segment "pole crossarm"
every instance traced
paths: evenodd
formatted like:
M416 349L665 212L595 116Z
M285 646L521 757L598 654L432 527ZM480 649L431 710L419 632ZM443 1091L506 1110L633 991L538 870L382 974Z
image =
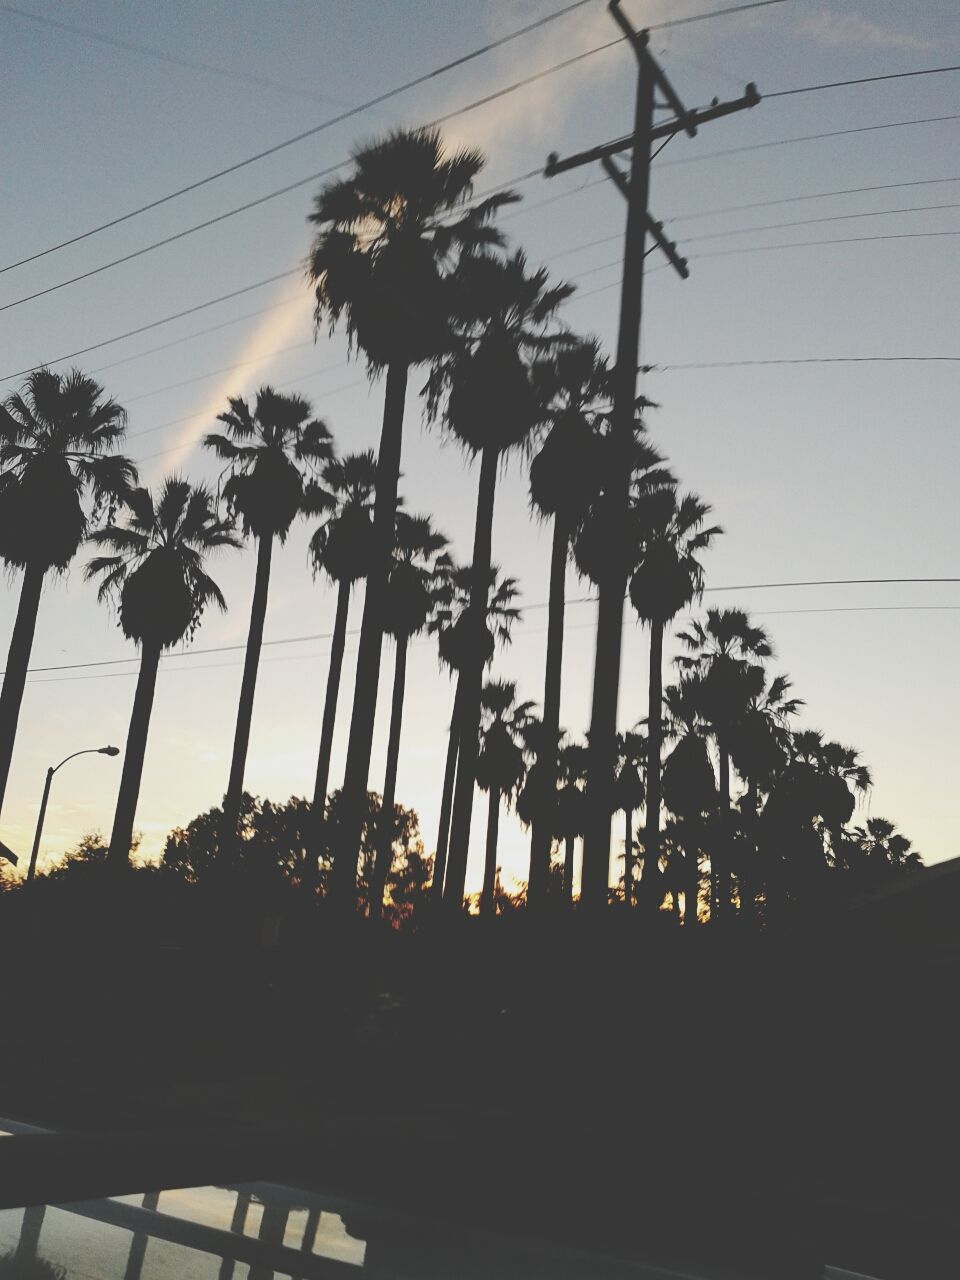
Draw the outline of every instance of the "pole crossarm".
M544 176L548 178L595 161L600 161L632 148L635 134L631 133L615 140L562 159L555 152L550 155L544 168ZM750 83L745 88L744 95L737 99L721 103L715 100L709 107L694 110L688 113L688 118L696 126L757 105L762 100L755 84ZM672 136L684 130L689 131L685 123L678 118L652 127L648 134L653 140Z
M665 235L662 222L657 221L647 211L646 216L647 230L683 279L689 278L689 268L687 260L678 254L676 244ZM625 198L629 199L629 180L620 170L612 158L605 156L601 162L603 167Z

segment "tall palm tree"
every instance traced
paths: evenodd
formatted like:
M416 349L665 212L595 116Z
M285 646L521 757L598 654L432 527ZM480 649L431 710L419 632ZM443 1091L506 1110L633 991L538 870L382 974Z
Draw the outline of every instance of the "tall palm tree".
M556 783L559 742L566 571L572 539L595 498L599 476L598 402L609 394L609 372L595 340L581 340L534 364L533 379L548 411L549 430L530 466L530 495L532 507L543 519L553 518L543 710L536 761L531 771L531 781L552 798ZM546 805L542 816L533 818L527 901L532 910L541 907L548 893L553 832Z
M356 582L367 576L373 555L372 505L375 491L376 461L372 450L330 460L322 469L323 490L332 496L334 505L310 539L310 555L314 571L325 573L338 589L313 801L313 814L322 820L327 797L332 748L343 661L351 590Z
M434 362L428 384L428 411L434 416L441 412L444 425L472 455L481 455L472 564L473 575L471 608L478 630L483 624L492 549L492 531L497 474L502 456L526 443L545 413L530 374L530 357L551 353L565 339L552 326L561 303L573 292L570 285L549 286L546 270L530 271L522 252L506 258L483 253L462 258L454 275L457 321L453 348ZM446 881L444 895L452 910L460 911L464 892L478 750L483 663L474 659L461 674L465 686L460 711L461 728Z
M699 678L696 688L704 718L709 725L717 746L720 775L720 811L722 836L716 850L718 866L713 871L715 919L724 916L731 908L731 854L733 842L733 826L730 736L764 686L766 678L761 662L774 654L764 628L752 625L745 611L737 609L709 609L705 622L694 621L689 630L678 636L688 652L676 659L681 670L695 673Z
M622 450L609 429L604 433L600 460L601 492L579 530L574 543L574 556L578 570L598 587L600 601L609 600L608 586L612 583L625 594L628 575L636 565L650 528L662 517L658 514L672 504L676 479L663 464L664 458L648 440L640 413L634 420L633 442L627 459L628 481L628 503L623 511L606 497L620 482L615 472L622 459ZM617 737L615 729L606 739L588 734L589 761L587 791L588 806L581 893L585 907L598 908L607 903L610 872L610 825L615 806L613 798L617 760ZM611 643L607 631L611 616L606 606L598 609L597 647ZM616 660L618 670L622 627L619 622L616 639ZM594 700L603 693L603 682L595 682ZM599 839L601 832L606 832L606 841Z
M666 737L675 743L664 762L662 772L662 800L667 811L674 816L672 833L684 855L684 925L692 927L697 924L700 883L700 855L706 853L715 829L718 800L717 782L707 740L707 727L700 712L697 688L700 677L688 675L664 691L664 701L667 713Z
M646 787L643 775L647 761L647 740L643 734L635 730L619 736L618 755L619 761L614 790L614 809L623 811L625 820L624 843L624 904L632 907L634 900L634 875L635 865L634 842L634 814L646 801Z
M730 729L730 755L734 767L748 785L740 803L742 825L745 833L744 853L737 871L738 887L737 892L740 914L752 916L757 890L757 874L760 870L757 838L762 796L768 795L789 760L791 741L789 721L804 704L802 699L788 695L793 683L786 675L778 675L768 682L765 675L762 687L755 691L743 713Z
M490 681L483 688L481 702L482 717L480 734L481 744L477 764L477 785L488 794L488 811L483 882L479 907L481 917L491 917L495 911L494 897L498 867L497 860L500 809L502 800L516 797L526 774L525 735L533 710L531 702L516 703L516 683L505 681Z
M0 557L10 569L23 571L18 609L7 656L0 699L0 809L8 778L44 580L48 571L65 571L86 536L89 520L101 517L136 480L136 468L116 451L125 433L126 411L112 399L105 399L102 386L75 369L65 375L41 369L32 372L20 392L10 395L0 408Z
M228 410L217 416L227 432L206 434L203 444L228 465L229 475L221 491L231 513L240 517L244 533L257 539L257 566L229 776L223 804L224 837L229 839L238 823L268 598L273 544L276 539L283 543L295 518L304 512L305 479L333 455L332 436L323 422L313 417L310 403L299 395L284 395L267 386L261 388L252 407L243 397L230 397Z
M586 745L571 741L561 743L558 758L560 787L557 792L555 836L563 843L564 855L562 879L564 902L568 908L573 906L573 888L576 840L585 833L587 797L582 784L586 783L589 753Z
M223 611L227 608L222 593L203 566L207 557L217 549L242 546L230 522L219 519L211 492L176 476L163 482L157 501L146 488L133 489L126 497L127 518L122 525L111 523L92 534L90 540L114 554L95 557L85 568L86 579L101 575L99 599L113 598L117 606L121 631L141 648L141 662L128 733L114 822L108 852L108 864L117 867L126 865L129 856L161 651L193 636L205 610L211 603Z
M357 868L375 716L382 640L383 611L395 525L408 371L448 348L450 310L446 280L461 251L501 242L490 222L497 209L516 197L504 192L465 208L485 158L475 149L445 153L439 132L431 128L396 132L354 153L354 173L322 188L309 219L318 229L309 258L308 275L316 287L315 324L344 322L351 342L364 354L371 372L386 370L385 402L377 465L373 560L368 578L358 651L356 684L343 790L343 813L331 877L331 896L342 905L355 902Z
M677 498L676 492L666 490L667 500L651 504L640 548L639 560L630 580L629 590L631 601L640 619L650 630L647 758L646 775L648 790L644 839L645 855L643 876L645 881L653 881L659 860L661 793L661 765L663 746L663 704L662 681L663 645L666 628L680 612L701 598L704 585L704 572L699 557L722 531L719 526L704 527L711 508L693 493Z
M493 660L497 645L509 643L511 630L520 613L513 603L518 593L514 578L500 578L499 566L492 565L489 574L485 617L480 628L471 609L473 577L471 567L450 565L439 585L436 609L429 628L437 634L440 662L458 675L449 732L441 799L441 809L430 896L436 904L443 898L455 782L460 743L462 705L466 683L465 673L478 661L485 667Z
M437 576L446 570L450 562L445 553L448 544L445 536L434 530L427 515L413 516L398 510L392 571L388 583L385 613L385 629L396 641L395 670L385 775L374 871L371 880L369 912L372 919L382 912L384 892L392 862L394 837L393 820L406 680L406 663L409 640L427 626L439 595Z

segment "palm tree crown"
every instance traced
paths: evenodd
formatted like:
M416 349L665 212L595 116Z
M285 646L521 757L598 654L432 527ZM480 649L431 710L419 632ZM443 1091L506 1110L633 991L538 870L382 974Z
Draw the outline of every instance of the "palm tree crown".
M8 397L0 409L0 556L13 567L24 568L29 564L42 569L66 569L87 533L88 517L83 508L83 495L91 495L94 517L112 504L136 481L137 471L129 460L114 451L125 433L126 411L112 399L103 399L103 387L76 369L64 376L44 368L32 372L22 390Z
M695 494L686 494L678 499L675 490L668 490L668 500L651 511L640 547L639 561L630 581L630 599L641 620L648 625L665 624L702 595L705 571L698 557L723 530L718 526L703 527L711 508Z
M138 643L168 647L193 634L205 609L211 604L225 611L226 605L219 587L204 569L204 558L212 551L226 547L239 548L241 544L231 523L218 517L211 492L176 476L166 479L156 500L146 488L133 489L125 498L128 514L125 525L110 524L92 534L90 540L114 553L92 559L84 570L87 579L100 575L99 599L119 596L119 623L124 634Z
M309 220L319 228L308 261L308 275L315 286L317 326L326 320L332 328L344 317L349 337L364 353L371 368L422 363L448 345L447 275L460 251L501 243L499 233L488 224L498 208L517 198L505 191L465 209L485 157L470 148L447 154L437 129L399 130L354 152L354 174L327 186L317 196Z

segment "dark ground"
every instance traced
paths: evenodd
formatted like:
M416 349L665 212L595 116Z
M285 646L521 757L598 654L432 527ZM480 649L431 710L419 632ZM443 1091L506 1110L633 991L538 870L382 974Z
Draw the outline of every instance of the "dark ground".
M918 938L858 917L809 922L788 937L696 930L691 937L666 922L612 916L598 929L579 918L551 921L533 933L522 916L404 937L359 926L343 933L313 915L288 914L277 946L261 946L262 905L238 907L195 894L187 909L135 887L109 902L92 887L89 894L35 901L29 913L8 894L0 905L0 949L5 977L0 1114L70 1129L163 1131L184 1124L287 1132L334 1153L345 1144L386 1168L385 1150L415 1154L423 1139L448 1141L447 1174L428 1196L478 1196L486 1178L503 1215L504 1187L538 1188L538 1202L596 1204L597 1221L641 1231L642 1202L657 1208L658 1229L684 1234L692 1218L756 1236L759 1221L786 1221L834 1263L894 1280L958 1275L957 1085L960 1065L957 1011L960 952L939 934ZM684 1205L674 1222L662 1199Z

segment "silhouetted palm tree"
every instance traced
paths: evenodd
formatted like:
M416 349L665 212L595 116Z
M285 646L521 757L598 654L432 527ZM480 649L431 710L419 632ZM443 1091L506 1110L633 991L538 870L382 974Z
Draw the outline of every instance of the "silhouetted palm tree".
M573 903L573 888L576 839L583 836L585 827L587 798L582 784L586 782L589 753L586 745L570 741L561 743L558 755L558 778L560 785L557 794L555 835L563 842L564 854L562 882L565 903L569 908Z
M730 734L764 688L766 676L760 662L773 655L766 631L751 624L746 613L738 609L709 609L704 623L695 620L689 629L678 636L689 652L676 659L681 670L694 672L700 677L695 686L702 713L717 744L720 775L719 789L723 835L713 852L718 865L713 867L714 905L717 919L731 907L731 856L733 840L733 823L731 785Z
M406 659L409 640L426 628L438 597L437 562L442 556L441 573L449 566L449 558L445 556L447 537L433 529L429 517L408 515L398 510L392 569L388 583L385 610L385 629L396 641L395 671L380 826L378 834L376 863L371 881L369 912L372 918L380 915L393 853L393 819L406 679Z
M646 801L646 788L643 774L647 760L647 739L636 730L620 735L618 750L619 762L614 789L615 809L623 811L625 820L624 857L624 901L627 906L633 905L635 857L634 852L634 814Z
M548 354L563 338L550 328L559 307L573 290L568 284L549 287L545 270L530 272L522 252L505 259L488 254L462 257L454 277L457 316L456 333L452 350L434 362L428 385L428 410L435 415L442 409L443 423L471 454L481 457L472 564L473 580L471 609L480 626L485 615L497 473L504 454L525 444L545 413L529 372L533 354ZM455 912L462 908L475 782L483 665L476 660L461 672L464 688L460 717L461 729L444 897Z
M542 518L553 518L543 710L537 757L531 771L531 784L543 787L546 795L552 798L556 785L559 738L566 572L571 540L595 499L599 475L598 401L608 396L609 374L596 342L584 340L555 352L551 358L538 361L532 370L535 384L548 412L550 427L530 467L530 495L533 508ZM547 817L532 822L530 864L527 901L532 910L542 906L549 889L553 831Z
M304 477L333 456L332 436L323 422L313 418L311 404L299 395L284 395L267 386L260 389L253 407L242 397L230 397L229 410L217 416L227 433L208 433L202 443L228 464L230 474L221 491L231 513L240 517L244 532L257 539L257 567L228 782L223 803L225 840L237 829L265 620L274 540L284 542L294 519L304 511Z
M574 543L574 555L578 570L598 587L601 599L609 599L610 584L625 593L628 575L637 564L645 538L672 503L676 481L657 449L650 443L638 413L628 462L629 480L628 502L624 510L605 496L621 483L615 472L623 455L609 430L605 433L600 458L601 492L579 530ZM597 907L607 904L610 873L610 823L615 808L613 793L617 763L617 734L613 733L603 742L591 733L588 738L589 759L587 793L588 806L581 893L586 906ZM607 634L612 616L607 608L598 610L597 648L613 643ZM608 696L612 691L598 677L594 686L594 718L599 715L596 698ZM622 624L616 623L615 661L619 670ZM596 723L607 723L604 714ZM606 833L605 842L599 838L601 831Z
M332 748L345 645L350 596L354 584L368 574L373 554L372 504L375 490L376 462L372 450L332 460L322 470L323 485L335 502L332 512L313 534L310 544L310 555L315 572L324 572L337 586L338 590L313 801L313 811L318 823L323 817L328 790Z
M665 629L681 611L702 597L704 573L698 557L722 531L719 526L704 527L711 508L692 493L677 499L676 492L667 490L667 500L651 504L640 548L639 561L632 575L629 588L631 601L640 619L650 628L647 760L646 775L648 794L644 840L645 851L644 878L652 881L658 863L661 798L661 762L663 745L662 666Z
M431 630L437 633L440 662L458 674L450 727L441 798L441 809L431 888L432 901L439 902L443 895L455 782L460 740L461 710L466 682L464 675L478 661L485 668L492 660L498 643L509 643L512 625L520 616L513 603L517 595L516 581L510 577L501 580L498 566L491 566L488 581L486 616L479 627L471 610L473 575L470 566L450 566L440 586Z
M685 869L684 873L685 925L696 926L700 884L700 856L709 852L710 838L716 832L718 801L717 783L706 736L708 729L699 710L697 688L699 676L683 677L677 685L669 686L663 694L667 713L666 734L676 742L664 761L662 773L662 800L667 811L674 815L672 837L683 850Z
M220 589L204 569L204 561L215 549L242 546L231 524L218 518L211 493L175 476L164 481L157 502L146 488L136 488L126 495L127 518L122 525L110 524L90 535L90 541L114 553L92 559L85 568L85 578L101 575L99 599L115 598L122 632L141 647L141 662L128 733L114 822L108 853L109 865L125 866L129 855L161 651L193 635L208 604L227 608Z
M0 557L11 570L23 570L20 598L0 691L0 809L3 804L45 575L51 570L64 571L84 541L90 518L99 518L137 478L134 466L115 451L125 432L126 412L113 399L103 399L103 387L76 369L64 376L41 368L33 372L20 392L10 395L0 408Z
M307 273L316 286L316 324L328 321L332 328L343 318L351 341L362 351L372 372L386 371L385 401L376 480L374 555L368 580L358 650L356 685L335 859L331 880L331 896L342 904L355 901L357 864L376 708L385 597L395 523L408 369L433 358L449 345L449 305L446 277L460 251L500 242L489 223L497 208L516 197L502 192L463 210L484 160L479 151L461 150L447 155L437 130L398 131L354 153L354 173L325 187L316 198L310 221L319 228L310 256Z
M492 916L495 911L494 897L498 871L497 860L500 806L503 799L515 798L523 783L526 772L525 747L525 734L533 709L531 702L516 703L516 683L504 681L490 681L483 688L481 702L481 744L477 764L477 785L488 794L488 812L485 851L484 875L479 910L482 917Z

